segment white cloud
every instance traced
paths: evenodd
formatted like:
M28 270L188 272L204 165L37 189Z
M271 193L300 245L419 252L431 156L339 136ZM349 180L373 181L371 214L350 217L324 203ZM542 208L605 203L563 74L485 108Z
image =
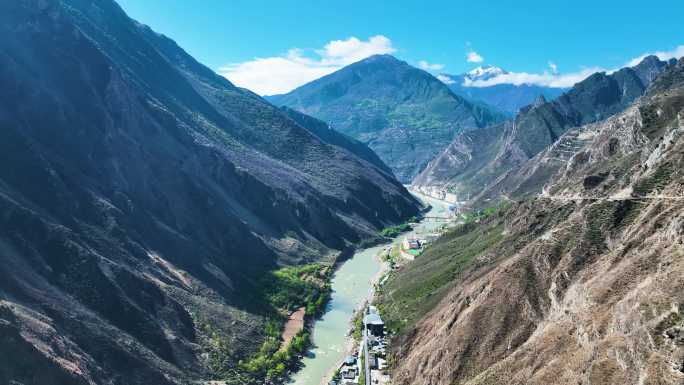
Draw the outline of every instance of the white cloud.
M596 72L602 72L613 73L619 69L608 69L600 67L595 67L585 68L573 73L561 74L557 71L557 65L549 60L548 65L551 72L546 71L540 74L521 72L512 72L500 75L489 79L472 81L466 79L463 86L476 87L485 87L500 84L512 84L516 85L527 84L531 84L550 87L571 87ZM644 54L631 60L625 64L625 67L631 67L640 63L646 56L653 55L657 56L661 60L668 60L674 58L679 58L684 56L684 45L681 45L670 51L658 51Z
M557 64L552 61L548 61L548 66L550 70L542 73L512 72L500 75L484 80L475 80L465 79L463 86L470 87L485 87L500 84L512 84L516 85L529 84L551 87L561 87L565 88L570 87L597 72L605 72L609 74L619 70L619 68L608 69L596 66L593 67L583 68L576 72L564 74L559 73ZM684 45L680 45L669 51L659 51L643 54L627 62L623 67L631 67L640 63L646 56L653 55L664 61L674 58L684 57ZM476 56L482 59L471 47L467 42L468 56L470 62L470 55ZM439 79L446 83L452 80L445 77Z
M516 85L529 84L551 87L562 87L564 88L571 87L578 82L582 81L592 74L598 72L607 71L599 67L593 67L591 68L586 68L574 73L563 74L551 73L546 71L540 74L521 72L511 72L503 74L484 80L471 81L468 79L465 80L464 86L471 87L483 87L492 86L498 84L512 84Z
M665 61L674 58L678 59L684 56L684 45L681 45L670 51L660 51L649 53L644 54L629 61L626 65L630 67L639 64L646 56L655 55L661 60Z
M556 64L554 62L550 61L548 63L549 68L550 68L552 73L555 74L559 73L558 72L558 68Z
M484 58L476 52L473 50L471 50L465 54L468 62L475 63L480 63L484 61Z
M444 69L445 65L436 63L431 64L424 60L422 60L418 62L419 67L424 70L429 71L439 71L443 69Z
M219 69L218 73L228 79L237 86L247 88L261 95L269 95L287 92L306 83L338 70L342 67L376 54L390 54L396 51L390 39L381 35L376 35L364 41L352 36L345 40L335 40L328 43L321 49L314 50L312 54L308 54L303 50L295 48L289 50L285 55L263 58L256 58L247 62L229 64Z
M445 84L449 85L450 84L454 84L455 82L453 79L448 76L442 74L438 74L436 77L437 79L441 81Z
M382 35L377 35L372 37L367 41L362 41L355 37L351 37L346 40L334 40L325 45L324 49L316 51L321 57L323 62L328 64L347 65L373 55L378 54L389 54L397 51L393 47L390 39Z

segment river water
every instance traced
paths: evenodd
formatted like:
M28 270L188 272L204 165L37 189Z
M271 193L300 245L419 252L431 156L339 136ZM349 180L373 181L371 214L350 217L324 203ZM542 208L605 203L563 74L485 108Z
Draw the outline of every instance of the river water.
M330 376L344 358L349 342L347 335L354 310L359 308L363 302L371 297L372 293L373 280L377 278L383 267L382 263L377 256L389 243L382 245L358 251L336 271L331 283L333 292L325 314L315 323L312 336L313 346L303 360L303 368L292 376L291 384L298 385L319 385ZM420 194L413 194L433 207L425 216L446 216L448 212L448 204ZM434 231L441 223L424 221L415 227L414 232L418 233ZM399 236L403 238L407 234L403 234Z

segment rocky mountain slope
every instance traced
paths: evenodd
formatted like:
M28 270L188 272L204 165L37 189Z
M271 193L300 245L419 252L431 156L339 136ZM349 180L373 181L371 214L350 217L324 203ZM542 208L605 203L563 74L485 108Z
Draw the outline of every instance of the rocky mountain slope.
M486 212L440 239L417 259L390 278L381 293L380 306L395 336L393 383L417 385L471 384L684 384L684 180L684 58L664 71L651 85L645 96L621 113L599 123L584 126L582 133L592 133L564 167L547 180L543 195L501 207L497 213Z
M548 100L552 100L561 95L566 90L562 88L540 86L532 84L499 84L487 86L476 86L472 83L508 73L504 69L492 66L484 66L460 75L441 74L437 77L446 84L455 94L472 101L482 102L508 114L515 115L522 108L533 103L540 95Z
M419 186L442 186L462 196L478 197L479 193L487 196L498 195L502 192L495 186L510 185L517 182L503 182L509 173L518 171L523 164L553 144L569 129L604 119L626 108L643 93L650 83L668 64L651 55L635 67L622 69L611 74L595 73L550 103L540 96L533 104L522 109L515 119L481 130L462 133L414 179L413 184Z
M283 265L312 261L329 261L341 250L417 213L417 202L366 147L337 133L319 131L320 123L300 116L293 118L252 93L236 87L190 57L171 40L128 18L112 0L17 0L0 2L0 213L0 348L3 357L0 384L179 384L213 377L218 366L224 373L257 349L264 338L264 315L270 311L260 297L258 283L265 272Z
M501 115L479 105L473 104L454 94L441 82L428 73L413 67L389 55L376 55L350 65L336 72L302 86L285 95L272 96L267 99L276 105L289 107L327 122L335 129L365 143L392 169L399 180L408 183L435 156L450 143L457 133L487 126L502 119Z
M326 142L343 148L349 151L372 164L381 170L393 175L391 169L380 159L376 153L363 143L332 129L329 125L322 121L287 107L280 107L288 116Z

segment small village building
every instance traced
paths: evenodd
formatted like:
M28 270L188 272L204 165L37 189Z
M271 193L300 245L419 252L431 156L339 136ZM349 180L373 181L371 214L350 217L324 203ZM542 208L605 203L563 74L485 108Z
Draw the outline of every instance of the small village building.
M348 366L352 366L356 365L356 357L351 355L345 358L344 365Z
M405 237L402 243L402 246L404 250L417 250L421 248L421 247L420 243L418 239L414 238Z
M387 365L386 360L382 358L378 357L377 359L378 363L378 370L382 370L386 369Z
M368 357L369 367L371 369L378 369L378 362L377 358L375 354L371 352Z
M352 367L348 366L344 366L341 370L340 373L341 377L346 380L351 379L355 379L358 374L356 366Z
M381 318L378 314L371 313L366 315L363 320L364 324L370 335L377 336L384 336L384 323Z

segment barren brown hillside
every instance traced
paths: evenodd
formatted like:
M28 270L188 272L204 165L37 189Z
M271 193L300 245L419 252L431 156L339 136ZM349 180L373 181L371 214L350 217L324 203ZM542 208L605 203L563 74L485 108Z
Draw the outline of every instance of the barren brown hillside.
M457 234L432 246L417 262L389 280L380 301L399 337L395 338L394 384L467 384L684 384L684 210L682 169L684 149L684 90L682 86L683 60L660 76L647 95L625 112L592 127L593 139L545 186L545 195L515 204L465 230L456 229L465 234L479 234L477 240L497 230L502 239L474 256L443 289L403 291L409 276L412 282L432 282L430 260L448 261L460 251L447 246L465 235ZM411 296L439 297L436 305L414 325L392 322L403 303L408 313Z

